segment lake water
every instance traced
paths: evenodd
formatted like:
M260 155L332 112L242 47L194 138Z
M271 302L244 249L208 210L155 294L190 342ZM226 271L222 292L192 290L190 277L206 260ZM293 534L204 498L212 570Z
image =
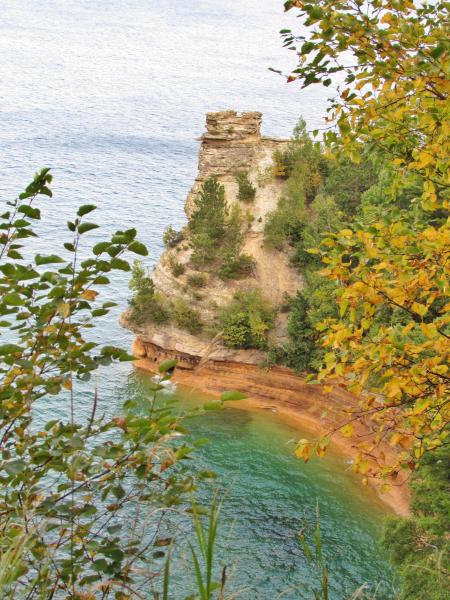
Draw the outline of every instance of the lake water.
M179 228L185 221L183 202L197 171L198 136L203 132L205 112L226 109L263 111L263 133L276 136L288 136L301 115L312 129L321 126L329 91L313 88L303 91L268 71L268 67L289 68L293 55L282 49L277 30L296 24L293 16L283 14L281 0L187 0L180 2L153 0L2 0L0 27L0 194L2 201L12 197L26 185L34 171L43 166L52 167L54 199L44 201L42 236L33 249L58 252L65 240L65 222L81 203L97 203L97 221L103 226L90 237L91 245L119 228L136 227L151 253L147 264L152 267L162 250L161 235L169 222ZM244 590L238 598L271 600L283 592L286 599L311 597L306 591L289 589L304 584L312 577L299 548L296 535L303 524L314 520L316 501L320 500L324 536L334 568L333 599L340 600L360 583L390 579L390 573L376 545L382 511L345 470L345 463L336 459L306 468L292 457L290 442L297 434L271 417L232 410L204 417L193 423L194 435L207 435L212 443L200 453L200 460L220 474L220 485L227 490L223 511L225 529L232 524L220 551L233 562L236 586ZM124 397L140 388L145 393L145 375L136 375L128 364L97 373L95 380L104 407L113 410ZM118 326L117 319L127 300L127 275L119 273L103 300L113 299L121 305L102 321L96 335L102 342L129 346L132 337ZM81 414L85 411L87 392L82 393L77 408ZM65 408L52 402L49 410L64 415Z

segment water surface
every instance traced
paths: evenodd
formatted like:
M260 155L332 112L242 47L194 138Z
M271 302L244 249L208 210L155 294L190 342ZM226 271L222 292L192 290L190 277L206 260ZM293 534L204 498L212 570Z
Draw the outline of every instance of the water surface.
M324 559L330 572L330 600L346 600L361 585L366 584L368 594L378 590L378 600L392 600L394 575L379 546L380 526L386 511L371 490L364 487L349 469L348 463L341 455L330 453L325 460L314 459L305 464L293 456L294 441L306 434L286 424L276 414L240 409L238 402L223 411L212 411L186 421L194 439L206 438L210 441L196 452L195 469L212 469L218 476L212 488L222 501L219 531L217 573L226 564L229 575L229 591L240 592L237 597L246 600L271 600L279 597L291 600L311 600L320 580L318 568L306 560L299 541L299 532L304 528L311 543L319 508ZM165 395L177 397L182 411L200 406L208 397L182 386L170 385ZM146 386L151 377L148 373L137 372L129 378L123 391L124 397L146 398L151 395ZM201 491L199 500L207 506L212 494L211 489ZM179 591L188 589L190 578L178 577Z

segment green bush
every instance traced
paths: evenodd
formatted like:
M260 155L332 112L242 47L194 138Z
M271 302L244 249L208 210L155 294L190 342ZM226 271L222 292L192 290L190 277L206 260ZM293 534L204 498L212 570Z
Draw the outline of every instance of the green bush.
M184 274L186 269L186 267L175 259L173 256L170 256L169 261L169 266L171 271L174 276L174 277L178 277Z
M185 329L190 333L194 335L199 333L202 329L202 322L199 313L189 307L185 300L179 298L175 300L173 307L173 316L178 327Z
M191 257L191 261L194 266L199 267L206 264L211 263L215 260L217 252L218 244L210 234L206 232L200 232L191 234L191 247L193 251Z
M216 178L209 178L204 182L199 193L194 200L194 210L190 219L189 224L191 247L193 251L191 259L194 265L204 265L202 264L213 262L216 256L218 247L221 243L225 233L226 218L228 213L225 197L225 191L224 186L219 183Z
M164 231L163 236L163 242L167 248L172 248L178 245L184 239L184 235L182 231L177 232L170 224Z
M290 340L286 348L286 364L297 372L301 372L310 370L316 359L320 359L322 353L319 341L319 335L317 331L314 327L309 316L309 305L303 294L299 292L296 297L291 300L291 310L288 319L288 332Z
M224 234L225 228L225 222L227 214L227 207L225 197L225 189L214 176L204 182L199 193L194 200L194 210L189 222L189 227L192 232L197 233L207 233L216 240L221 240Z
M235 279L251 275L255 264L254 258L252 256L245 254L239 254L237 257L232 254L224 255L219 271L219 276L223 279Z
M170 318L170 314L160 301L154 298L145 303L140 309L133 307L131 312L130 319L134 324L141 325L151 322L158 324L163 324L169 322Z
M202 288L206 286L207 280L206 276L204 274L200 273L196 273L189 275L187 278L187 283L190 287L195 288Z
M223 339L225 344L231 347L238 348L250 348L267 349L267 335L274 323L275 312L269 302L262 297L260 290L252 290L254 291L240 292L235 295L232 303L223 309L220 316L220 322L223 332Z
M304 204L296 198L292 197L284 197L279 200L276 210L269 214L264 229L264 242L270 248L277 249L281 249L284 243L296 241L301 237L304 226L305 215Z
M256 193L256 188L252 184L246 171L240 171L236 174L235 178L238 184L238 200L245 202L251 202L254 200Z
M180 410L173 411L173 402L160 392L162 385L143 386L108 406L107 389L96 389L103 379L91 380L98 368L134 360L127 352L115 346L97 344L93 328L106 326L103 318L117 304L109 299L114 295L109 278L113 272L129 273L129 255L147 256L147 248L137 239L136 229L117 231L107 238L99 237L99 225L93 221L94 204L84 204L68 217L66 235L59 231L57 239L41 238L40 248L46 253L34 255L35 239L41 231L48 232L56 212L64 214L64 205L54 199L44 208L49 220L40 227L40 198L52 198L50 169L42 169L17 198L7 201L0 211L0 305L2 336L0 351L0 438L2 442L0 457L0 595L2 599L98 598L134 596L136 587L152 590L152 597L173 596L168 567L162 576L162 564L168 564L171 548L181 556L190 550L205 553L203 539L210 539L211 527L202 526L197 517L193 525L199 533L198 543L187 543L184 536L174 536L170 547L162 547L161 540L167 538L167 528L162 526L176 506L184 516L203 475L185 464L194 447L187 439L181 445L166 434L185 430ZM140 310L155 298L153 285L145 269L138 262L133 266L130 286L134 293L130 303ZM211 576L217 569L212 565L213 541L208 546L208 565L197 570L197 591L220 589ZM159 367L167 380L176 361ZM143 518L130 520L137 506ZM209 521L216 530L214 509ZM131 573L133 560L140 573ZM88 233L97 230L93 239Z
M447 444L434 451L428 451L423 457L418 469L412 477L412 518L390 517L385 521L382 542L389 554L392 562L398 566L403 580L399 600L447 600L450 596L450 539L448 533L450 529L450 446Z
M291 169L291 157L289 151L282 151L278 149L273 152L273 164L274 162L273 172L275 176L280 178L287 179L290 173Z
M154 283L146 271L141 262L136 260L132 267L129 288L134 291L134 296L128 301L131 307L131 311L129 317L130 321L138 325L141 325L147 322L153 322L159 324L165 323L169 321L169 313L155 293Z
M155 290L153 281L139 259L135 260L132 266L130 280L128 286L134 293L133 297L129 301L130 305L136 308L140 309L149 301L153 299Z

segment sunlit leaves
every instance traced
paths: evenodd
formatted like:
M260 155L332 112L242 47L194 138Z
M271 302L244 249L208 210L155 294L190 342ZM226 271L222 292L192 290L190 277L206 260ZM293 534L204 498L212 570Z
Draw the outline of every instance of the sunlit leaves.
M359 397L359 414L355 420L367 431L352 468L366 477L396 478L401 468L413 469L425 450L436 448L444 442L450 420L450 379L448 375L450 348L449 286L450 281L449 164L449 73L448 3L414 3L409 0L371 0L365 3L349 3L344 0L318 0L313 3L301 0L290 0L285 9L297 9L308 34L298 36L289 31L282 33L286 46L299 49L299 64L291 76L305 87L317 82L327 85L337 72L341 72L344 80L329 108L324 139L332 153L357 162L363 150L389 168L390 180L380 212L324 239L320 247L323 263L322 276L340 285L338 300L339 318L326 320L319 326L327 351L319 381L334 377ZM297 449L297 454L308 460L311 448L304 439ZM402 190L412 190L408 204L399 209L398 200ZM341 427L341 434L353 436L353 422ZM386 441L397 450L384 455L380 449Z
M354 160L368 143L375 150L387 155L394 165L401 167L398 171L399 180L417 172L424 178L422 200L424 207L431 210L441 206L448 207L448 155L446 151L449 136L448 101L449 44L448 39L448 3L415 4L407 0L401 0L393 5L387 0L368 2L364 12L358 3L350 4L344 0L319 0L313 4L307 1L297 0L286 3L286 9L298 9L305 25L311 27L308 38L296 35L289 30L281 32L286 46L298 49L299 63L290 78L300 81L304 87L319 82L328 87L338 71L346 77L339 89L339 95L330 106L328 121L337 125L340 135L332 128L325 132L325 140L338 152L343 152Z

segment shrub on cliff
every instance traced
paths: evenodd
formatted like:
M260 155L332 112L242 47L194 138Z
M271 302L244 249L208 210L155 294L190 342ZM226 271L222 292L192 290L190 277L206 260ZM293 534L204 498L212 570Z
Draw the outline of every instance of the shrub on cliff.
M160 324L167 322L169 318L168 312L155 294L155 289L153 281L150 277L140 261L135 261L132 268L131 277L129 283L129 288L134 291L134 295L129 301L131 308L129 316L130 321L140 325L146 322L153 322Z
M251 202L254 200L256 193L256 188L252 184L246 171L240 171L236 173L235 178L238 184L238 200L245 202Z
M232 207L226 223L224 238L219 253L220 261L219 276L224 279L231 279L248 276L251 272L254 262L253 257L241 253L243 243L242 224L242 213L239 205L235 203Z
M173 304L173 316L178 327L185 329L190 333L194 335L201 332L203 325L199 313L195 310L189 307L185 300L181 298L177 298Z
M228 212L225 197L225 191L224 186L219 183L216 178L213 177L206 180L194 200L194 210L190 219L189 225L191 244L193 251L191 259L194 265L198 266L213 262L217 255L218 249L225 235L226 220Z
M163 242L167 248L172 248L178 245L184 239L184 235L182 231L177 231L170 225L164 230L163 237Z
M194 273L187 276L187 284L191 287L196 289L205 287L207 282L207 279L205 274L201 273Z
M178 261L176 259L173 255L170 255L169 260L169 267L174 277L178 277L184 274L186 269L185 265L182 264Z
M234 297L232 303L223 309L220 316L220 322L223 333L223 339L226 345L236 348L254 348L263 349L267 348L267 335L274 323L275 311L268 301L263 298L259 289L245 292L238 292Z
M273 154L273 173L275 177L279 177L285 179L289 176L291 168L290 156L288 152L277 149Z
M297 198L288 197L284 197L279 200L277 208L268 215L264 230L264 243L270 248L277 249L281 249L286 242L293 243L300 238L304 226L305 214L303 202L299 202Z
M227 214L227 207L225 197L225 190L224 186L220 184L216 178L212 177L204 182L199 192L194 199L194 210L189 222L189 228L192 234L206 234L215 242L221 241L224 235L225 229L225 222Z

